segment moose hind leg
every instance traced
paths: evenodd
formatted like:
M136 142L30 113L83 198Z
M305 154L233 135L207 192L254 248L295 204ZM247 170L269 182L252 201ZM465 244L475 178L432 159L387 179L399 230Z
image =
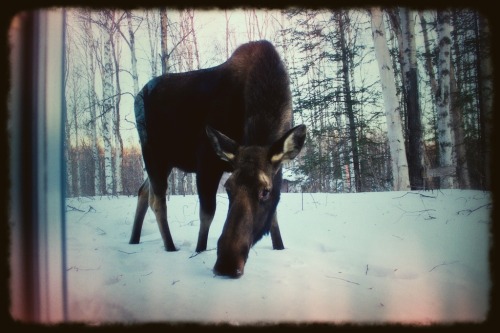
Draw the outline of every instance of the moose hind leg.
M282 250L284 249L284 245L281 236L277 219L277 214L275 211L272 222L270 232L272 241L273 249L278 250Z
M149 182L147 178L143 183L139 189L138 194L138 198L136 211L132 230L131 237L129 243L132 244L138 244L140 241L141 232L143 224L144 218L148 208L149 192Z
M155 215L160 231L164 244L166 251L177 251L172 238L169 228L167 218L166 193L166 183L161 189L155 188L154 183L150 181L149 204Z

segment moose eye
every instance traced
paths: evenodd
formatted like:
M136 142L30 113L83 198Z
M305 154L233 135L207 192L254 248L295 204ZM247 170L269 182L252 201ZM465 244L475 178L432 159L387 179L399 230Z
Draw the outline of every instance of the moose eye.
M271 192L269 188L264 188L260 190L259 196L259 200L264 201L268 200L270 196L270 192Z

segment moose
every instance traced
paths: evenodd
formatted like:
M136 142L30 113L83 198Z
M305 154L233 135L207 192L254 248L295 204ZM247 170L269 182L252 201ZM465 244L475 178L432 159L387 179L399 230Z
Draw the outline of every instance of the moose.
M181 73L169 73L154 78L148 82L136 96L134 106L137 127L146 171L148 176L139 189L137 206L130 241L130 245L139 243L143 221L149 205L155 215L166 251L176 251L167 220L167 208L166 201L167 179L173 167L196 174L196 183L200 206L200 225L196 252L206 251L208 234L216 209L216 194L219 182L224 172L232 173L224 184L229 200L229 207L222 233L217 243L217 258L213 271L216 275L237 278L243 275L250 248L265 235L270 233L273 249L280 250L284 248L277 219L276 209L279 201L282 178L282 164L295 158L302 149L306 135L306 128L303 124L292 128L292 109L289 79L285 67L273 45L267 41L256 41L239 46L226 62L214 67Z

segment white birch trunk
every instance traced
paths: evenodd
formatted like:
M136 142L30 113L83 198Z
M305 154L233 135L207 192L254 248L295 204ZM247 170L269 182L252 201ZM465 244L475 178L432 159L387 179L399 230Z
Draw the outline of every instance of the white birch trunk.
M375 53L379 70L384 102L391 159L393 182L393 190L408 190L410 187L408 168L400 115L400 109L397 96L394 73L385 35L385 28L383 20L383 14L379 7L374 7L370 9L372 28L372 32L375 49Z
M99 154L99 150L97 136L97 113L96 108L95 79L95 72L94 59L93 55L95 51L94 46L94 39L91 26L91 11L87 11L87 20L84 24L84 28L87 36L88 48L87 52L89 73L90 76L88 82L88 99L90 110L91 121L90 125L91 137L92 157L94 164L94 195L100 195L101 193L100 171Z
M130 11L126 11L128 27L129 39L129 46L131 54L131 66L133 83L134 95L135 97L139 92L139 81L137 67L137 61L135 45L135 35L133 30L132 21L132 15ZM146 173L143 159L141 159L141 164L143 171L143 180L147 179L147 173Z
M343 139L340 144L340 147L338 156L341 174L342 182L342 191L344 192L350 191L351 187L349 176L350 172L349 171L349 167L347 164L343 164L346 158L344 152L348 150L347 146L346 148L347 143ZM343 113L340 109L340 105L338 104L339 109L337 110L336 114L337 127L339 128L338 137L341 138L345 137L348 134L343 133L344 123L343 119L345 115ZM337 94L340 94L340 86L337 89Z
M454 157L453 146L452 123L450 112L450 92L451 40L450 11L438 12L437 28L439 48L438 73L439 88L436 96L437 108L437 121L439 149L439 158L440 166L444 168L456 165L453 163ZM441 188L454 188L454 174L442 175L440 184Z
M112 43L111 39L112 37L109 29L103 28L104 46L104 66L103 89L103 113L101 118L102 120L103 140L104 148L104 167L105 189L105 194L113 194L113 177L112 144L112 118L114 106L113 105L113 80L112 65L113 61L112 56Z
M135 46L135 35L133 30L132 21L132 15L130 11L126 11L127 21L128 25L129 41L129 46L131 54L131 66L132 76L133 82L134 96L138 94L139 90L139 81L137 67L137 60Z
M157 26L153 16L150 11L146 10L146 19L148 35L149 39L150 51L151 60L150 58L151 77L157 77L157 55L156 57L157 51L156 43L157 35Z
M115 147L115 153L114 157L115 173L114 175L115 179L115 191L118 195L123 193L122 174L122 161L123 159L120 139L118 135L114 135ZM114 127L115 134L119 132L119 128L117 127L116 118L114 124L115 129Z
M76 188L74 192L76 196L80 196L82 192L81 189L81 176L82 170L81 164L80 149L79 140L80 140L78 128L79 126L78 121L76 101L76 98L75 98L72 111L75 131L75 155L74 157L76 161L76 175L75 173L76 179ZM74 86L73 89L78 89L78 88Z
M414 30L415 22L414 18L412 14L408 8L401 8L399 12L402 34L403 66L403 70L406 77L410 71L412 67L416 67L416 51Z
M73 176L71 170L71 160L70 156L71 142L70 123L69 125L68 117L65 117L65 155L67 166L67 191L66 195L69 196L74 196L73 183Z
M168 61L169 63L168 54L168 38L167 34L168 28L168 18L167 11L165 8L161 8L163 9L160 9L160 20L161 38L160 42L161 46L161 56L162 74L164 74L168 72L169 68L168 69L169 66Z
M116 93L115 102L115 108L113 123L115 147L114 162L115 193L119 194L123 193L122 176L123 144L120 131L120 112L121 90L119 72L120 74L119 62L117 58L120 51L120 43L119 45L120 38L115 39L117 40L112 39L112 48L114 64L115 82L115 89ZM114 38L113 34L111 38Z

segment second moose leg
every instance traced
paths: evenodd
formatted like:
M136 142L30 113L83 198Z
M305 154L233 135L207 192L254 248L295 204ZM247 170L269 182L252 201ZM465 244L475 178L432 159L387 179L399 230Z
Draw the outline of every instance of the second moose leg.
M137 205L131 237L129 243L132 244L138 244L140 241L141 232L143 224L144 218L148 208L149 196L149 179L146 179L141 186L138 192L138 200Z
M200 171L197 174L197 187L200 204L200 227L196 252L201 252L206 250L209 230L215 214L216 206L216 195L219 182L223 172L215 172L211 174Z
M167 193L167 180L169 175L171 171L171 168L169 168L164 177L160 177L159 179L155 179L150 176L149 181L149 205L153 211L155 215L160 231L164 244L166 251L177 251L172 238L169 228L167 218L166 191Z
M281 236L277 219L277 212L275 212L273 218L270 230L271 237L272 241L273 249L278 250L282 250L284 249L284 245Z

